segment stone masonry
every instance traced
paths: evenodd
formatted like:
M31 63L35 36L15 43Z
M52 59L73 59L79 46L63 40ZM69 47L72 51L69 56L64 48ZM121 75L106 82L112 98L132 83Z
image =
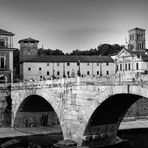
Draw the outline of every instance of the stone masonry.
M107 124L104 120L104 124L94 124L96 123L91 124L90 118L93 116L95 111L100 108L103 103L109 98L113 98L117 95L127 94L127 96L131 96L136 99L144 98L148 98L148 89L147 85L131 83L102 83L96 79L87 79L77 77L79 78L53 80L41 82L25 83L13 84L11 89L12 107L12 125L14 127L16 119L19 115L18 109L21 104L28 96L35 95L40 96L50 103L57 115L62 131L64 139L68 139L76 141L80 146L84 142L89 141L89 139L97 139L99 145L105 145L105 143L111 143L115 141L118 128L125 114L124 112L120 114L111 122L112 118ZM147 111L139 107L142 103L144 107L147 101L143 102L144 101L140 101L136 103L136 107L134 106L132 107L138 108L138 115L147 115ZM113 112L108 108L104 108L107 110L106 113ZM116 97L117 100L122 99L121 96L118 98ZM146 111L142 114L140 112L144 110ZM95 117L99 119L99 115ZM89 124L93 126L88 126ZM99 123L99 121L95 120Z

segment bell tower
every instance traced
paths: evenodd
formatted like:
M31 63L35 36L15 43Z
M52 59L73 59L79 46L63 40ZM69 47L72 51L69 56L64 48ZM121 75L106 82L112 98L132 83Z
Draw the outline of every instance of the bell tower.
M146 46L145 45L145 29L137 28L133 28L135 29L132 29L128 31L129 33L129 47L128 47L130 51L145 50Z

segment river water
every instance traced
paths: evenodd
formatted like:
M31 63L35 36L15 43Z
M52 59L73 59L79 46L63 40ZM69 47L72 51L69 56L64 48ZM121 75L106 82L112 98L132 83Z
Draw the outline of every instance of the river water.
M24 145L20 146L10 146L13 148L13 147L20 148L51 148L53 144L58 142L59 141L63 139L63 138L61 134L56 134L58 135L41 135L25 137L18 138L15 140L22 140ZM136 129L124 130L120 130L118 133L118 135L120 138L128 140L130 143L130 148L148 148L148 129L144 129L146 128L142 129ZM123 145L120 145L108 147L106 148L120 148L118 147L124 148ZM6 138L4 139L0 139L0 142L1 144L11 139ZM94 144L95 148L98 148L95 146L95 142ZM27 143L27 144L25 143L26 141ZM126 146L125 148L127 148Z

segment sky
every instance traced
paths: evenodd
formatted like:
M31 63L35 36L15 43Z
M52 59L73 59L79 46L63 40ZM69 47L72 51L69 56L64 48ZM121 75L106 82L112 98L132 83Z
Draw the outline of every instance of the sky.
M11 32L15 34L14 39L14 47L19 48L18 41L25 38L31 37L31 38L39 40L39 48L43 46L46 49L50 48L54 50L59 49L66 53L76 49L83 50L88 50L91 48L95 48L99 45L103 43L124 45L127 37L128 39L128 30L132 29L136 27L146 29L146 46L147 48L148 32L148 0L0 0L0 28Z

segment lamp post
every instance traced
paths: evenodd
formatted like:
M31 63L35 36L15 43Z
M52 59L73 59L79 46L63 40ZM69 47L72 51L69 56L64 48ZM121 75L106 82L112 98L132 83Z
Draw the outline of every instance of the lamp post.
M78 60L78 66L79 66L77 75L80 76L81 76L80 67L80 60Z
M65 75L65 63L63 63L63 78L67 77Z
M102 63L100 61L100 76L102 76Z
M54 62L53 64L53 79L55 79L55 73L54 66Z

